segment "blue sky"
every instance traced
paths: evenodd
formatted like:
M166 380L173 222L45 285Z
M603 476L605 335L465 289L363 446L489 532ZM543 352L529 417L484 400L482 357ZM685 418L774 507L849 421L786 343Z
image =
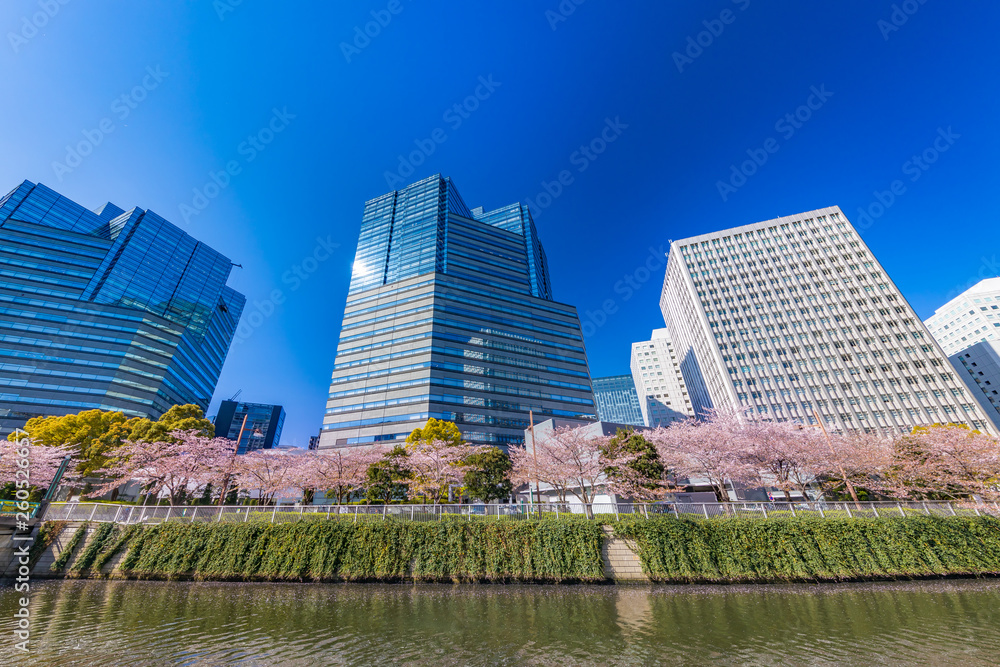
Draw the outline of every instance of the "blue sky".
M628 372L629 345L663 324L657 304L663 266L643 283L647 261L675 239L836 204L857 224L859 207L875 212L863 236L922 318L978 277L998 275L997 175L1000 53L994 46L1000 8L996 3L845 0L795 3L752 0L669 3L554 0L502 3L405 0L284 5L232 0L177 2L9 0L0 7L0 63L7 101L0 109L0 189L7 191L25 179L41 182L92 208L108 201L155 210L243 265L230 280L262 322L230 351L212 406L241 388L243 399L284 404L288 413L283 442L303 446L320 426L364 201L389 191L387 172L407 183L438 172L453 177L469 206L495 207L530 198L547 252L557 299L577 306L588 329L587 345L593 376ZM744 183L730 174L755 156ZM598 312L609 298L615 312L602 319ZM66 148L83 143L86 156L74 157ZM899 194L880 210L892 182ZM565 169L568 185L551 185Z

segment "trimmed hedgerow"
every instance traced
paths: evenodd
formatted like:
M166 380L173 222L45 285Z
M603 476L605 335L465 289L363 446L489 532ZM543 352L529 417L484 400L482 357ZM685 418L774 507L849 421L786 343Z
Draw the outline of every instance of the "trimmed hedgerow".
M110 545L99 554L94 562L93 568L95 572L99 573L105 565L121 551L129 542L134 537L142 530L142 525L130 525L123 530L117 531L113 543L109 538Z
M460 522L456 521L352 523L333 521L323 523L305 521L285 524L190 524L168 523L147 527L132 541L131 548L119 566L118 575L136 578L182 578L223 580L326 581L343 580L518 581L596 581L604 579L601 549L603 534L599 525L581 522Z
M70 570L72 572L82 572L93 564L100 553L108 544L114 540L117 526L112 523L101 523L95 531L88 545L76 560Z
M615 536L634 541L644 571L653 581L676 582L739 582L826 581L943 576L972 576L1000 574L1000 520L993 517L924 517L823 519L806 517L770 519L723 518L708 521L670 517L623 521L615 526Z
M81 540L86 534L89 526L89 522L83 522L71 537L65 548L61 552L60 554L50 566L50 570L55 571L62 571L71 558L74 551Z
M66 521L49 521L41 525L29 551L29 567L33 568L40 556L65 529L68 524Z

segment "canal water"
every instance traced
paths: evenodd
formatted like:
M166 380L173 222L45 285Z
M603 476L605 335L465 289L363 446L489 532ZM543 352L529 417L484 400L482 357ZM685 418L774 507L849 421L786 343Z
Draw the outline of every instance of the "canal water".
M573 586L172 583L148 582L58 581L32 584L30 655L15 651L11 620L21 595L8 586L0 588L1 665L394 665L738 665L994 665L1000 663L1000 580L954 581L828 585L747 586Z

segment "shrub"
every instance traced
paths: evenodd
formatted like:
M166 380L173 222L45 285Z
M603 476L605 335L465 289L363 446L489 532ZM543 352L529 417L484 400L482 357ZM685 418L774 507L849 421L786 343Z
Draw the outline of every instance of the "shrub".
M533 581L603 581L600 526L583 522L400 522L390 521L355 524L341 521L317 522L304 521L284 524L189 524L167 523L143 529L119 567L122 575L140 578L183 578L229 580L258 580L311 581L334 580Z
M81 539L85 536L89 526L89 522L83 522L70 539L66 546L49 568L53 571L62 571L71 558L74 551Z
M957 575L971 576L1000 573L1000 519L989 517L921 517L841 518L786 517L767 520L725 518L708 521L668 517L623 521L615 526L615 536L634 540L645 573L655 581L692 582L836 581L840 580Z

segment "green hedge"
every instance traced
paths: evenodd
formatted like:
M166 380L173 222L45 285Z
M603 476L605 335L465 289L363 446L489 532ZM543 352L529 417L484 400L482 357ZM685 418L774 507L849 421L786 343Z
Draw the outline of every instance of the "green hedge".
M115 541L117 527L114 523L101 523L96 529L88 545L72 565L71 571L79 573L90 567L105 548Z
M710 521L668 517L623 521L615 526L616 536L634 541L645 573L656 582L742 582L825 581L942 576L971 576L1000 574L1000 519L992 517L922 517L820 519L807 517L760 520L741 518L714 519Z
M50 570L55 572L62 571L71 558L76 548L87 532L90 523L85 521L78 528L74 533L65 547L60 554L50 566Z
M308 581L362 580L499 581L596 581L604 579L601 552L603 534L599 525L580 522L383 522L361 523L303 521L283 524L190 524L166 523L144 528L131 542L131 547L119 566L119 575L131 578L231 580Z

